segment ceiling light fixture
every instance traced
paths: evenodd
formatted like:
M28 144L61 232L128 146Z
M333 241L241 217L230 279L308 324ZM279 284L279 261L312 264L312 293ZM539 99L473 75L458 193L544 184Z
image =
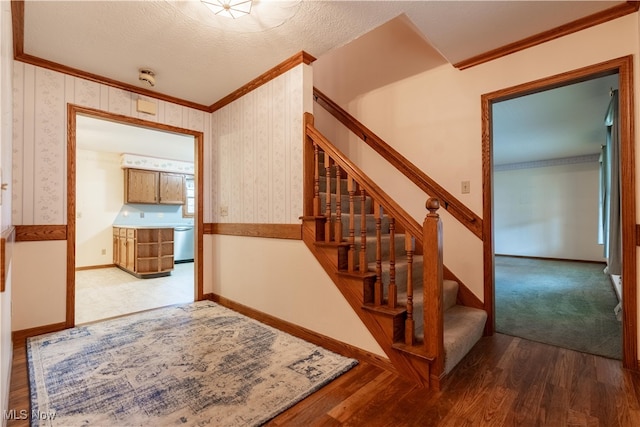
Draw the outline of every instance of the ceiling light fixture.
M249 14L252 6L252 0L201 0L209 9L213 11L215 15L229 17L235 19Z

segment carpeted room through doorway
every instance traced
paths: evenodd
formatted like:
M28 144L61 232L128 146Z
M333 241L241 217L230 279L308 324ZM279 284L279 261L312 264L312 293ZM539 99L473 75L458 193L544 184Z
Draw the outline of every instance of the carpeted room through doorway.
M495 256L495 302L496 328L498 332L552 345L615 359L621 359L622 351L622 324L616 317L614 310L618 302L609 277L604 271L605 263L539 259L504 256Z

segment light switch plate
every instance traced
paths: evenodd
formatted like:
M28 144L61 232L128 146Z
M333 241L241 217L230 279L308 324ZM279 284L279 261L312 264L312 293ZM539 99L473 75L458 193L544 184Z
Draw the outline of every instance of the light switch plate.
M470 181L462 181L461 184L461 193L464 194L469 194L470 192Z

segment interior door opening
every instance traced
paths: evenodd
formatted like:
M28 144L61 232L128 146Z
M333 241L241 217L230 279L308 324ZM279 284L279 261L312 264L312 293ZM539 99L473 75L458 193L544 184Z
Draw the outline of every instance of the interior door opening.
M611 234L605 227L604 205L610 208L611 186L619 182L619 175L603 184L603 177L609 174L604 166L612 143L607 136L606 114L619 87L618 74L613 74L535 93L493 104L493 174L496 331L583 352L619 359L622 355L622 324L618 314L622 295L615 292L614 281L608 271L615 269L619 273L620 267L613 267L606 253L604 237ZM620 214L616 209L617 219L606 222L608 227L618 224L616 229L619 235Z
M490 237L484 240L485 280L485 307L489 315L486 332L491 333L496 331L497 304L496 293L498 255L504 254L504 247L498 226L505 226L499 211L499 185L495 170L500 163L500 159L494 159L495 130L494 116L494 106L504 101L515 100L530 95L590 82L606 77L618 80L618 89L608 83L605 89L601 90L607 100L611 98L610 94L616 93L619 121L617 128L619 132L620 201L621 299L618 313L620 317L622 330L620 358L625 368L637 370L637 292L636 285L637 267L635 239L636 232L635 219L635 176L634 131L632 56L627 56L482 95L483 123L483 220L484 235ZM513 184L521 189L511 201L516 205L529 202L528 196L537 197L535 205L520 209L522 215L513 215L512 218L521 218L521 224L510 223L510 240L531 245L528 249L545 240L557 251L559 245L572 241L578 252L585 250L583 239L588 234L591 246L597 240L599 201L598 189L587 192L592 206L586 216L592 217L592 226L580 226L585 230L582 236L574 236L575 240L568 237L566 233L568 225L560 220L578 222L586 218L583 211L576 215L558 215L558 209L564 202L549 196L558 192L561 186L552 180L544 186L514 181ZM517 236L515 230L532 224L529 217L533 214L540 214L541 222L552 223L551 231L544 235L542 224L534 224L540 234L528 240ZM568 158L578 157L585 161L593 161L589 180L598 182L598 163L594 159L600 155L596 152L565 156L561 166L569 167ZM540 253L505 253L509 255L518 255L559 260L563 258L562 253L550 251L551 255ZM598 120L599 132L605 129L605 118L607 107L606 102L599 106ZM581 109L568 107L568 112L578 114ZM589 329L582 328L581 334L590 336ZM581 140L589 140L588 135L582 135ZM536 229L530 226L529 234ZM576 165L583 162L577 162L572 167L579 169ZM589 262L599 260L586 258ZM532 187L538 194L531 193ZM528 147L519 147L523 151Z
M74 241L73 278L68 277L67 323L80 324L179 303L192 302L202 297L202 276L198 249L201 245L201 207L198 193L202 135L189 131L184 133L167 126L149 124L136 119L122 121L109 115L101 117L82 111L75 115L75 141L70 141L68 153L75 160L73 193L69 192L69 217L73 214L69 236ZM150 172L158 186L157 201L141 201L132 196L136 183L127 180L130 170Z

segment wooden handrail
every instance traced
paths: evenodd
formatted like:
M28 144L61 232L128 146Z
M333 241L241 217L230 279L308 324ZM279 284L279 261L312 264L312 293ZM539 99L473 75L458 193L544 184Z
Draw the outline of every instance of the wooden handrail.
M418 223L315 128L313 117L310 113L305 113L305 158L313 159L316 165L312 167L307 160L304 168L310 175L312 170L315 176L306 180L305 196L319 199L318 192L319 151L323 151L327 195L324 199L325 234L321 239L328 243L343 241L342 230L337 229L332 237L333 227L327 225L333 217L331 205L332 170L335 170L336 221L341 223L341 180L342 172L346 175L349 208L348 259L346 263L349 273L355 270L356 255L354 213L356 189L360 189L360 220L361 236L359 266L360 273L367 273L366 250L367 242L365 196L372 200L372 211L375 222L375 280L369 297L364 301L378 307L385 306L395 310L397 302L397 287L395 281L395 231L397 226L405 233L406 273L406 313L403 342L408 346L416 346L416 319L420 319L423 326L422 353L433 360L430 376L438 382L444 373L443 320L443 247L442 224L437 211L440 206L437 198L428 198L426 207L429 212L422 225ZM418 247L423 255L422 311L414 313L413 262ZM382 272L382 233L381 228L383 216L389 218L389 266L388 297L385 302ZM316 209L313 218L323 215L321 209ZM311 181L314 181L314 190L311 192Z
M306 124L306 135L326 153L335 163L358 183L365 190L367 194L380 203L388 214L396 218L402 225L407 232L421 240L422 232L422 228L417 221L416 221L377 185L370 180L366 176L361 170L345 157L345 155L336 148L311 124Z
M388 144L315 87L314 88L314 97L317 103L329 112L339 121L360 138L428 195L439 199L442 206L455 218L468 228L476 237L482 239L482 219L446 190Z

